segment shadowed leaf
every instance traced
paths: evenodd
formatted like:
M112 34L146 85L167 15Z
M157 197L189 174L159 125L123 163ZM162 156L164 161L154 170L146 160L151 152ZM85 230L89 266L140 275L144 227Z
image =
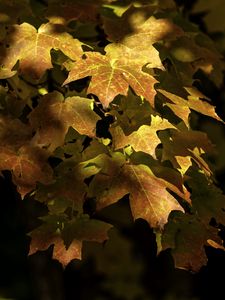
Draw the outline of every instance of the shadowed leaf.
M53 151L57 147L63 145L65 136L70 126L76 130L82 135L87 135L91 137L95 136L96 123L101 118L92 110L93 101L89 99L78 97L80 96L69 97L64 100L63 95L55 91L55 92L45 95L41 100L38 106L33 110L29 116L29 119L32 126L36 131L36 134L33 139L33 142L39 145L49 146L49 149Z
M181 212L175 212L170 215L168 224L165 226L165 230L162 236L162 248L164 249L171 248L173 257L175 262L175 267L193 271L198 272L203 265L206 265L207 261L207 257L205 251L204 246L209 245L206 240L215 240L221 243L221 239L217 236L218 232L217 229L206 225L202 223L200 219L193 215L186 215Z

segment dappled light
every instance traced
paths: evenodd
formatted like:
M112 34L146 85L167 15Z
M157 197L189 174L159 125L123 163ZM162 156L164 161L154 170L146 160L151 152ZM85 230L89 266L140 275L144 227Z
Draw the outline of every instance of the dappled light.
M12 189L12 194L2 185L2 190L16 198L16 217L10 214L11 202L4 201L0 204L6 208L6 217L2 208L3 232L22 230L24 241L24 261L30 262L40 280L36 279L38 292L33 298L33 291L18 291L18 299L57 300L78 299L85 300L192 299L187 287L175 286L171 277L182 281L182 276L192 282L192 273L202 272L208 263L208 251L224 251L225 196L220 189L224 159L224 142L218 147L224 128L223 112L218 110L224 84L225 62L217 44L188 19L188 11L194 7L194 0L187 5L181 1L165 0L64 0L0 0L0 183L7 181ZM76 282L72 297L68 291L63 295L62 274L66 274L71 269ZM56 277L47 280L52 289L53 282L59 282L59 286L51 291L46 286L41 273L48 269L48 265ZM160 291L161 279L174 287L167 292ZM8 258L13 252L7 252L7 247L2 250ZM7 244L14 250L14 240ZM0 297L11 296L0 291Z

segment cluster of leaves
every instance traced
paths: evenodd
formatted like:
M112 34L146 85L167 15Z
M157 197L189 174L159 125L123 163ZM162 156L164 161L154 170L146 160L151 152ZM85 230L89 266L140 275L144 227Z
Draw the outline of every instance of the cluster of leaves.
M96 212L114 203L129 193L130 207L134 219L143 218L155 229L159 252L171 247L176 267L197 271L207 260L203 246L223 247L219 232L220 224L224 224L225 198L213 182L210 159L215 149L206 134L192 129L190 123L193 111L222 122L208 98L195 88L194 74L200 69L217 85L221 85L224 66L221 56L215 48L211 40L179 14L173 0L132 1L98 0L38 1L18 0L0 0L0 80L0 170L10 170L15 184L22 198L31 196L48 206L48 215L41 218L43 223L31 232L30 254L54 244L53 257L65 265L75 258L81 258L82 241L105 241L111 225L95 218ZM86 202L92 203L91 212L84 209Z

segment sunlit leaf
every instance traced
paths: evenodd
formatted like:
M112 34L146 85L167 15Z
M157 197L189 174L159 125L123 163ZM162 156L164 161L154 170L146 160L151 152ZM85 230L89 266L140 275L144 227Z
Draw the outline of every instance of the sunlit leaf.
M183 33L181 29L167 19L157 19L152 15L155 8L154 6L148 6L143 9L143 7L137 8L132 7L123 14L121 18L113 19L105 18L103 25L106 33L109 40L114 42L119 43L119 55L124 56L129 55L130 59L134 60L141 65L147 64L151 68L156 67L164 69L160 59L159 54L153 44L162 40L172 40L179 36Z
M167 221L168 216L172 210L179 210L183 211L183 209L176 200L167 190L170 184L164 180L155 176L154 175L147 166L141 165L124 165L119 172L113 176L109 174L102 174L96 175L96 179L93 180L90 186L93 194L95 194L95 188L101 184L106 187L106 189L99 193L97 201L97 207L100 209L118 201L120 199L126 194L130 194L130 206L134 219L142 218L149 222L150 226L159 228L163 228ZM107 189L108 185L111 189Z
M85 54L86 57L77 61L73 66L68 77L64 83L64 85L71 82L88 76L92 77L91 81L88 88L87 93L92 93L96 95L102 103L104 107L108 107L109 105L117 95L127 95L129 86L133 89L136 94L145 98L154 106L154 97L156 93L154 89L154 85L157 81L154 77L142 71L140 64L137 64L135 60L133 61L128 58L118 56L119 46L112 44L106 47L107 54L105 55L95 52L89 52Z
M211 117L217 120L223 121L218 116L215 111L215 107L207 102L200 99L206 98L205 96L195 89L193 88L186 88L186 89L189 94L186 99L183 98L177 95L175 95L167 91L159 89L158 91L173 103L166 103L166 105L170 107L178 117L180 117L187 125L188 121L188 117L190 113L190 109L192 109L200 113Z
M123 148L128 145L131 145L134 149L136 151L142 151L151 155L155 158L155 149L161 142L157 135L157 131L166 129L170 128L174 128L174 126L164 119L162 119L158 116L154 117L153 115L152 118L151 125L143 125L136 131L127 136L123 133L122 129L118 126L110 130L116 150L119 149Z
M225 197L218 187L224 160L223 112L217 109L224 106L220 100L223 96L222 90L216 89L222 86L225 67L222 55L213 41L185 16L186 10L180 9L180 1L166 0L63 0L30 0L0 0L0 173L4 176L10 172L17 191L25 201L38 201L38 205L46 208L42 224L31 232L30 254L50 248L53 258L59 260L65 267L72 259L80 259L84 240L102 242L108 239L108 230L113 226L104 220L126 225L127 214L119 213L111 218L107 213L111 209L115 210L129 199L130 211L129 222L140 218L145 220L156 234L157 252L170 248L176 267L197 272L207 261L205 246L223 250L220 230L224 224ZM146 294L137 289L136 293L127 292L125 298L146 299ZM199 0L195 10L212 6ZM116 298L124 298L124 293L114 293ZM119 284L117 279L112 276L115 286ZM216 145L209 141L208 135ZM215 7L222 1L217 0ZM106 262L106 268L112 266ZM205 19L211 18L209 13Z
M71 35L65 32L63 28L59 26L47 23L41 25L38 31L31 25L27 23L24 23L20 25L10 25L9 31L0 48L0 64L5 68L11 71L19 59L19 69L20 73L30 75L35 79L39 79L42 77L46 70L52 68L51 57L50 53L51 49L61 50L64 54L75 60L82 55L82 51L81 47L82 43L75 39L73 39ZM3 75L4 79L6 76L3 71Z

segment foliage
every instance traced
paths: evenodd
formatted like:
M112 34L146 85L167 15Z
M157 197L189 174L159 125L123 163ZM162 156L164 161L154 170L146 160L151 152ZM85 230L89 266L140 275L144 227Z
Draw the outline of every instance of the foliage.
M211 159L215 149L205 133L193 129L191 123L193 111L222 122L210 100L196 88L195 73L201 70L217 85L221 85L224 66L221 54L217 51L212 41L195 26L182 17L172 0L154 1L129 1L101 0L93 2L88 0L64 1L53 0L41 3L34 1L0 0L1 9L0 18L0 80L0 121L0 170L11 170L15 185L22 198L32 197L48 207L48 215L41 218L42 224L30 232L31 239L30 254L54 244L53 256L65 266L73 259L81 257L83 240L102 242L108 239L107 232L113 226L97 218L96 212L114 203L129 194L130 206L134 220L144 218L154 230L157 236L158 252L170 247L176 267L196 271L207 262L204 247L209 246L224 249L219 235L220 224L224 224L225 198L215 184ZM92 204L91 212L84 209L87 202Z

